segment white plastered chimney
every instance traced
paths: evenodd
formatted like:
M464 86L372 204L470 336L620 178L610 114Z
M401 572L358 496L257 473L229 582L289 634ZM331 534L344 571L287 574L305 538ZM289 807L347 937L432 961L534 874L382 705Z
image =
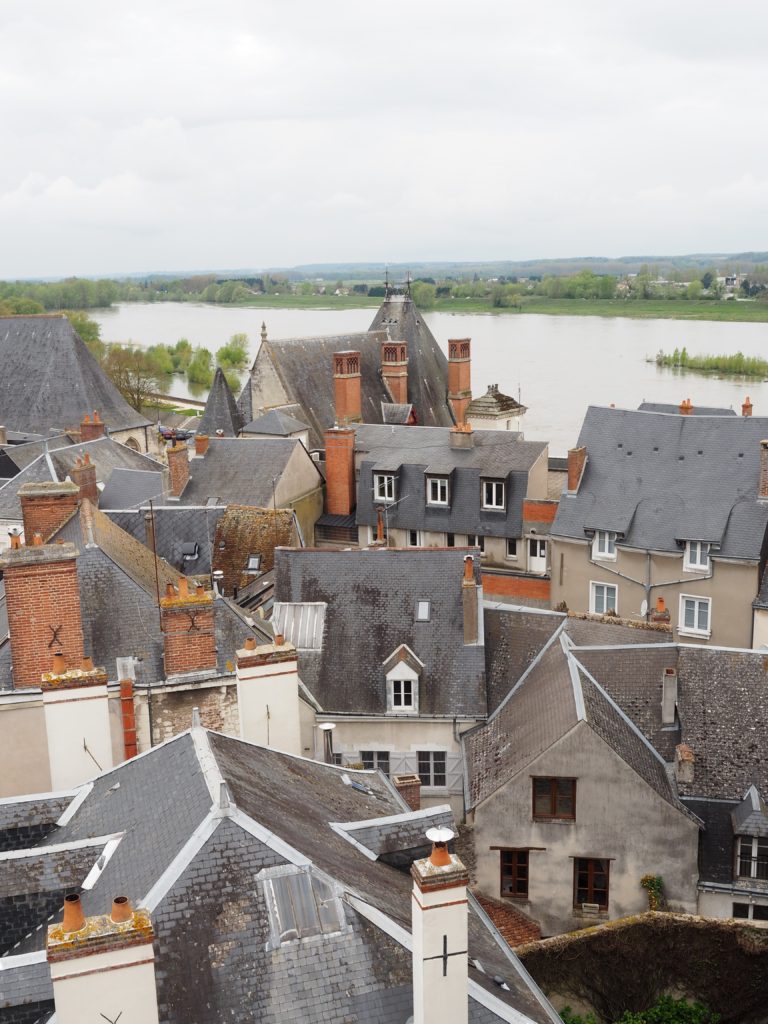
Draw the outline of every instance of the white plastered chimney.
M243 649L238 650L236 657L236 672L240 733L241 739L298 755L303 753L301 741L298 664L296 648L278 634L272 644L256 645L254 638L248 638Z

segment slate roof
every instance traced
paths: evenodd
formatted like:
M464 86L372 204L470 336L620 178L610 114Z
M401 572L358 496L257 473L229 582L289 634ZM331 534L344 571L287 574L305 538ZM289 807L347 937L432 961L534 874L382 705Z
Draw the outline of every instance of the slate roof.
M242 428L242 434L263 434L286 437L301 431L309 430L308 425L304 423L280 409L271 409L255 419Z
M489 385L485 394L472 399L467 410L467 419L474 416L483 417L519 416L526 412L527 408L512 397L499 392L498 385Z
M120 832L125 833L90 891L81 893L86 915L105 912L115 892L124 892L134 905L150 907L155 928L156 976L161 1024L220 1024L224 1019L263 1024L321 1019L332 1024L402 1024L411 1010L411 955L396 935L410 931L411 881L407 873L366 856L329 827L333 820L356 821L402 813L404 804L380 773L347 771L263 748L196 728L98 777L67 825L48 838L45 844ZM492 1024L515 1010L534 1024L555 1024L558 1018L512 953L490 928L470 897L469 932L469 984L484 990L483 1005L470 993L469 1018L472 1024ZM271 932L260 872L293 864L329 887L341 928L332 932L268 946ZM38 962L5 961L3 996L11 1007L51 996ZM34 930L16 952L31 953L43 945L45 929ZM217 807L223 782L230 799L223 813ZM384 915L384 927L370 920L377 910ZM492 982L494 975L505 979L506 989ZM360 787L344 784L352 776Z
M565 616L558 613L538 613L532 609L509 609L502 607L490 607L486 604L484 611L488 706L489 714L494 711L562 624Z
M768 837L768 806L756 786L752 785L747 791L741 803L732 812L733 832L738 835L746 835L756 837Z
M550 535L583 539L596 529L619 533L619 545L637 549L679 552L685 540L699 540L719 546L718 557L759 560L768 521L768 503L756 501L760 469L760 441L768 436L768 418L752 417L672 416L660 413L589 407L577 443L587 448L587 463L577 494L564 493Z
M203 506L211 499L217 504L235 504L262 507L272 506L274 500L273 479L279 479L297 446L304 449L298 439L259 439L223 438L212 439L205 457L191 459L189 480L180 498L180 504Z
M12 430L46 432L51 428L78 429L84 415L96 409L111 430L122 430L149 425L149 421L127 403L101 369L66 317L62 315L0 317L0 365L3 369L0 385L0 421Z
M396 528L505 537L521 537L523 502L527 492L529 471L548 446L542 442L524 442L518 433L507 431L474 431L472 448L456 449L451 447L451 431L446 428L363 424L356 428L356 453L365 453L360 466L356 520L359 525L376 525L379 503L374 501L373 474L380 471L396 473L395 503L388 511L389 528ZM481 508L481 482L483 478L503 479L506 485L506 510L491 511ZM449 507L431 506L426 504L426 475L449 476Z
M412 403L382 403L382 424L407 424L411 415L413 408Z
M159 470L155 472L142 470L115 468L99 497L99 508L103 510L110 509L125 509L144 504L150 500L162 500L164 493L164 474Z
M212 550L216 525L225 510L225 506L212 506L158 505L154 504L155 545L158 556L164 559L178 571L190 575L208 575L211 571ZM150 509L146 506L138 509L122 510L106 510L107 517L146 546L147 539L146 518ZM198 558L185 560L183 547L197 544Z
M583 721L648 785L670 804L684 811L663 760L639 730L599 684L579 663L579 651L573 649L561 626L508 695L486 722L463 734L462 738L467 776L469 806L476 806L521 771L558 739Z
M164 479L166 472L161 464L151 457L138 452L108 437L103 437L93 441L55 448L49 443L48 450L34 459L21 471L0 489L0 519L21 520L21 505L17 494L23 484L55 481L62 482L68 477L78 458L87 453L96 468L97 483L108 484L115 469L124 469L142 472L162 473Z
M276 551L276 602L321 602L326 605L322 650L299 652L299 669L302 680L326 712L384 714L387 707L384 662L400 644L406 644L425 665L419 687L419 712L428 715L483 717L486 712L484 649L482 644L464 646L461 583L467 549L361 550L340 551L311 549ZM431 600L430 621L415 621L417 600ZM479 578L479 560L475 557L475 571Z
M270 387L269 378L276 374L287 397L283 411L308 424L310 448L324 448L324 430L334 425L336 417L332 358L335 352L352 350L361 352L361 392L363 421L381 423L381 403L390 401L380 374L380 345L388 338L385 330L378 331L319 337L272 339L263 342L238 403L244 422L249 422L266 411L262 390ZM268 399L266 404L273 404L274 399Z
M700 407L694 405L687 415L702 416L734 416L738 414L732 408L712 407ZM643 402L638 407L638 411L655 412L669 414L680 415L679 405L649 402Z
M56 434L44 440L38 440L16 445L10 445L3 449L5 453L15 464L20 471L33 461L47 449L56 449L65 447L79 442L79 437L73 439L69 434Z
M415 410L418 423L427 426L452 426L454 421L451 409L447 401L448 381L448 368L447 359L428 327L421 312L407 295L389 294L378 310L370 326L369 331L380 331L384 328L393 341L407 341L408 359L408 400ZM363 416L365 422L380 422L380 418L371 418Z
M203 435L216 436L219 429L225 437L237 437L243 425L243 419L234 397L221 367L217 367L202 417L199 420L196 433Z
M426 830L434 827L449 828L456 833L456 823L450 805L426 808L416 813L411 812L368 820L341 823L337 824L338 829L349 835L377 857L403 851L427 849L425 854L414 854L412 859L429 854L431 846L425 838Z

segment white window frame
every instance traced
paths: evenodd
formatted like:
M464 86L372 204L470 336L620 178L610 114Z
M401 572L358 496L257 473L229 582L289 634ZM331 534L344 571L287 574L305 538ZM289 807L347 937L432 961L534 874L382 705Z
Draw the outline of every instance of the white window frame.
M449 503L448 496L448 481L447 477L436 477L427 477L426 486L426 504L430 506L447 507ZM434 484L438 494L444 494L444 497L434 498L432 493L433 489Z
M684 561L684 570L691 572L709 572L711 565L711 546L709 543L697 541L687 541L685 546Z
M415 620L419 622L429 622L431 618L431 600L428 598L419 598L416 603L416 611Z
M393 501L395 496L395 478L394 474L382 473L374 473L373 477L374 489L374 501L379 502L384 502Z
M481 556L485 556L485 535L471 534L473 535L467 535L467 547L476 547L480 550Z
M506 507L505 502L506 494L505 481L497 479L482 479L481 484L482 501L481 504L483 509L495 511L504 511Z
M766 844L766 837L755 837L743 835L739 835L736 850L735 877L737 878L765 879L765 875L760 873L761 865L758 860L761 847L765 848ZM750 858L749 873L745 874L741 874L742 844L750 844L751 848Z
M604 596L603 602L604 606L602 611L597 610L597 588L611 588L614 592L614 608L610 611L618 616L618 585L602 581L590 581L590 613L597 615L604 615L608 613L607 592Z
M703 597L699 595L681 594L679 606L678 633L682 635L710 638L712 630L712 599L708 597ZM692 602L694 606L694 620L698 624L692 627L685 624L685 616L686 602ZM699 605L707 605L707 625L705 629L698 627L699 616Z
M410 548L418 548L423 547L423 537L421 531L417 530L409 530L406 531L407 535L407 546ZM415 534L416 538L416 544L412 543L411 534Z
M415 680L404 678L392 679L392 711L399 712L414 711L416 707Z
M505 543L505 557L507 560L516 561L518 560L518 538L506 538ZM514 554L511 555L509 545L514 543L515 547Z
M592 544L592 556L594 560L615 561L617 557L616 548L616 543L617 533L610 531L596 530Z
M414 716L418 714L419 700L419 676L409 665L401 661L392 668L386 675L387 691L387 713L396 716ZM410 683L411 699L410 704L396 703L402 699L402 683Z

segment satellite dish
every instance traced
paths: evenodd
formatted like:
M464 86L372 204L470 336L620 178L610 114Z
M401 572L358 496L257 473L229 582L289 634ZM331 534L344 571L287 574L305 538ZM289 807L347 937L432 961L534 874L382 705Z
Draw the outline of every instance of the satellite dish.
M446 843L455 837L452 829L446 828L435 827L427 830L425 837L434 843Z
M336 728L335 723L327 722L319 724L318 728L324 732L328 732Z
M648 602L645 600L643 600L640 607L640 614L643 618L647 615L648 607Z

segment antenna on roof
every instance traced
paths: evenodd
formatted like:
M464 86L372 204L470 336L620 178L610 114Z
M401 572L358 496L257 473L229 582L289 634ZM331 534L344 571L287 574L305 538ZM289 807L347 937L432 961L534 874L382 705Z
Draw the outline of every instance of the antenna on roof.
M410 297L411 293L411 282L412 280L410 270L406 271L405 288L405 293L406 297Z
M390 290L388 270L388 266L385 264L385 298L390 298Z

